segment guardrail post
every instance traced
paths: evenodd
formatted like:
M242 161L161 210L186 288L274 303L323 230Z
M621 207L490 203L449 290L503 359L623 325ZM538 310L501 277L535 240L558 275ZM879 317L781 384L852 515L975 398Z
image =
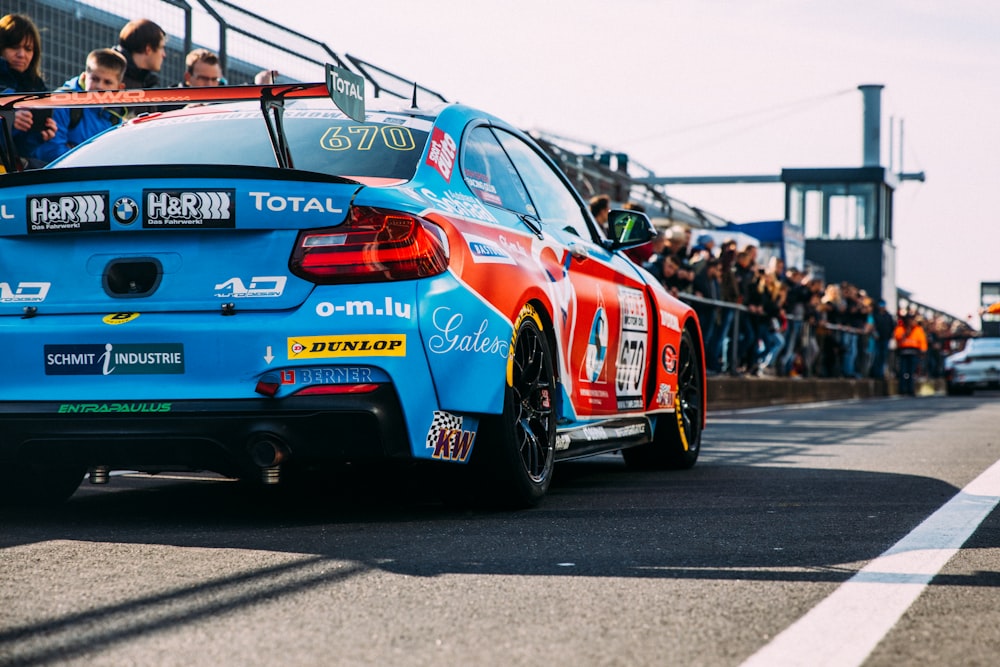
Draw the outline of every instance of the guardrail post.
M739 354L738 344L739 346L740 318L741 313L739 308L734 308L734 315L732 319L732 326L730 334L729 357L729 374L734 376L739 374L738 360Z

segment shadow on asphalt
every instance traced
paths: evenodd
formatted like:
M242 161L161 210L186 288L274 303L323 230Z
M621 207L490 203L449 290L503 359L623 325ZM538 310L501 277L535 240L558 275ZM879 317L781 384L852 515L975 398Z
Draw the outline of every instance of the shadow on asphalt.
M467 511L444 504L422 478L383 470L356 470L298 490L261 493L239 483L205 480L114 479L109 487L84 485L65 506L48 511L0 511L0 548L51 540L148 543L190 547L231 548L307 554L415 576L432 576L449 573L837 582L850 578L859 562L870 560L900 539L959 490L930 477L783 465L788 456L822 455L822 447L915 423L928 416L927 405L916 399L887 408L884 404L808 413L808 418L776 424L774 413L746 415L740 419L767 421L767 428L739 427L739 447L716 441L711 426L706 432L701 462L690 471L638 472L627 469L620 456L608 455L559 465L548 497L538 508L517 512ZM992 515L972 539L982 548L1000 547L999 519ZM936 579L935 584L999 586L999 574L987 571L981 575ZM975 401L957 399L948 409L974 408ZM818 415L845 421L842 425L820 424Z
M438 502L436 491L411 476L364 469L300 491L261 495L240 484L217 480L115 479L110 487L84 486L65 506L50 511L0 512L0 565L6 548L55 540L255 550L295 555L287 562L192 582L188 585L84 609L69 609L55 617L0 627L0 655L16 647L23 664L42 664L144 634L346 581L377 570L417 577L451 574L653 578L683 580L839 583L905 535L958 491L955 487L930 477L783 465L790 456L823 455L821 448L912 424L931 414L926 403L905 399L886 411L886 404L802 413L795 419L788 412L743 414L706 432L703 460L692 470L677 473L628 471L619 455L560 464L549 496L539 508L520 512L464 512ZM980 571L974 575L938 575L932 585L1000 587L1000 573ZM1000 513L994 512L965 546L990 550L1000 545ZM976 405L968 401L936 405L938 409L962 410ZM62 643L31 645L30 640L48 637L62 638Z

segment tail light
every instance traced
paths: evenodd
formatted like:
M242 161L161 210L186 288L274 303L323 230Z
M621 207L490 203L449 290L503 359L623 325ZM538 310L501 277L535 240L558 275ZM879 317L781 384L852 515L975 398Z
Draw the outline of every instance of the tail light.
M368 207L352 207L346 221L337 227L304 231L299 234L290 262L291 273L311 282L325 284L407 280L440 274L446 270L448 262L447 237L439 227L417 216L395 211Z

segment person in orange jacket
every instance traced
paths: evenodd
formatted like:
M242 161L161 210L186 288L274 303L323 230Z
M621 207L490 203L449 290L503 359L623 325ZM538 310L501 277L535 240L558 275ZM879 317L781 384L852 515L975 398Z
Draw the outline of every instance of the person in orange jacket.
M898 365L898 394L915 396L915 376L920 359L927 350L927 338L924 330L913 314L905 314L894 332Z

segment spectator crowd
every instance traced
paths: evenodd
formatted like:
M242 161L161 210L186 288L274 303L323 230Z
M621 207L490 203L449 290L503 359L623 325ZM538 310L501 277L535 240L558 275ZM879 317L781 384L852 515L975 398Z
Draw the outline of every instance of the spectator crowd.
M0 112L11 132L14 146L24 168L42 167L84 141L118 123L128 116L151 111L168 110L175 107L148 107L110 108L96 107L48 110L21 110ZM118 43L104 48L97 48L82 57L84 68L80 75L69 80L55 90L78 92L161 87L160 72L166 56L167 35L161 27L151 20L143 18L130 21L120 30ZM52 91L41 76L42 42L39 30L28 16L20 14L9 14L0 18L0 94ZM183 79L176 83L177 88L226 85L219 56L208 49L196 48L186 55ZM273 83L277 73L265 70L257 74L254 82L260 85ZM0 147L7 140L0 134Z
M889 313L884 300L877 300L850 282L830 283L800 267L787 267L776 255L761 261L758 246L749 243L740 248L735 238L716 242L716 235L678 224L662 229L652 243L630 250L630 256L663 284L669 292L693 306L703 333L707 373L753 376L885 379L890 376L900 378L900 393L914 393L913 378L919 376L940 377L943 372L942 358L952 351L952 341L962 335L949 317L924 318L912 307ZM923 349L909 335L915 325L924 337ZM606 197L593 197L591 207L607 207Z

